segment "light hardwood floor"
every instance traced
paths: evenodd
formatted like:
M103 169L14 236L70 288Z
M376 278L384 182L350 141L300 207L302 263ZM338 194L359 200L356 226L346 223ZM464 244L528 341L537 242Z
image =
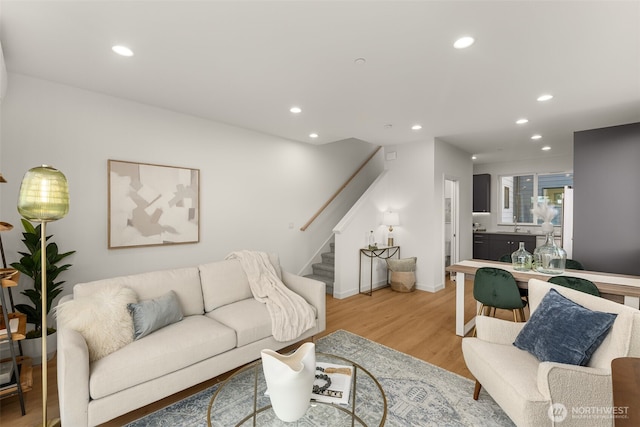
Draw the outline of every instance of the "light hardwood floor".
M409 293L398 293L386 288L375 291L372 296L358 295L341 300L327 296L327 329L322 335L341 329L349 331L466 377L472 378L464 363L461 351L461 337L455 336L455 284L448 281L444 289L436 293L417 291ZM40 424L42 415L41 378L39 367L34 367L34 380L33 389L26 396L27 414L22 417L17 397L6 398L0 401L0 425L16 427L31 427ZM216 378L106 423L101 427L118 427L219 382L224 378ZM58 417L59 413L56 385L56 367L55 358L48 364L49 378L48 410L50 418ZM474 314L475 306L472 296L468 295L466 299L465 314L468 319ZM510 311L502 314L498 310L498 316L509 319ZM472 282L465 286L468 294L472 293Z

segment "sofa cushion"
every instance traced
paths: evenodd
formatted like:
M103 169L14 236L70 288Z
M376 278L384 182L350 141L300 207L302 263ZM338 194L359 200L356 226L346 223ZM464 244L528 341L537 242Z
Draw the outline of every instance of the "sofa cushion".
M137 295L132 289L117 285L101 286L97 291L89 295L73 299L58 305L55 309L55 314L59 327L63 326L78 331L86 342L89 354L89 360L94 361L106 356L132 342L134 338L134 327L132 319L127 309L127 304L137 302Z
M233 330L208 317L202 315L186 316L182 321L172 324L130 344L90 365L89 391L91 398L98 399L139 384L164 376L236 347L236 336Z
M202 292L204 300L204 307L206 314L217 308L228 304L252 297L251 291L247 276L237 260L225 260L222 261L200 265L199 268L202 285Z
M138 303L129 303L127 307L133 319L134 327L134 339L139 339L149 334L170 324L180 321L183 317L179 301L175 292L172 290L162 296L154 299L141 301Z
M199 268L202 285L202 290L205 312L210 312L216 308L252 297L253 295L251 291L248 279L238 259L231 259L200 265ZM280 280L282 280L282 274L279 262L279 258L277 254L268 254L270 260Z
M564 363L583 366L587 364L610 330L617 315L588 309L559 294L555 289L550 289L521 331L514 342L515 346L532 354L542 361Z
M139 301L156 298L171 290L175 291L181 304L182 313L186 316L205 313L199 272L197 266L170 270L156 271L128 276L124 276L78 284L74 285L74 298L91 294L104 285L113 283L131 288L137 293Z
M216 309L206 315L236 331L238 347L254 342L272 335L271 319L265 304L259 302L253 298L249 298Z

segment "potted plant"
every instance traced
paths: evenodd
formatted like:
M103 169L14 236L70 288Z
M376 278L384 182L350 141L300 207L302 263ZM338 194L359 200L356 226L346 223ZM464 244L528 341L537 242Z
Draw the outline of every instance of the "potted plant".
M33 280L33 287L22 291L21 294L26 296L32 304L16 304L15 309L27 316L27 322L33 325L34 329L27 332L26 339L23 343L23 352L25 356L30 356L36 365L41 356L42 318L41 279L41 225L34 227L29 221L22 219L21 221L24 229L22 241L27 248L27 252L19 252L21 258L19 262L12 263L11 266ZM46 270L46 298L47 304L45 316L49 314L54 300L63 290L64 281L57 281L59 275L70 268L71 264L57 265L61 261L76 251L60 253L57 244L49 241L53 236L46 236L46 257L47 261ZM52 327L47 327L47 347L52 351L48 352L49 360L55 352L55 335L56 329Z

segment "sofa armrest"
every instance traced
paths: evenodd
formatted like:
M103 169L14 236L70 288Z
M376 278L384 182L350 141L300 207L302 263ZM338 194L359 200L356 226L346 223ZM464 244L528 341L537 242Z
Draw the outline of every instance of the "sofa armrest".
M318 326L318 332L323 332L326 328L326 284L323 282L301 276L282 270L282 279L284 284L290 289L305 299L310 304L315 307L317 311Z
M477 337L482 340L485 341L498 344L511 345L515 340L517 336L524 326L525 322L513 322L486 316L476 316L475 320L477 331Z
M612 425L613 418L603 417L586 420L584 411L593 408L597 408L604 411L612 409L613 404L611 371L606 369L586 367L552 362L541 362L538 368L537 380L540 393L554 404L563 404L569 412L562 426L580 426L589 421L589 426ZM572 417L572 410L577 410L580 417Z
M57 338L57 376L58 396L60 411L61 424L67 426L88 426L88 405L90 400L89 387L90 366L88 348L84 339L79 332L63 326L58 329Z

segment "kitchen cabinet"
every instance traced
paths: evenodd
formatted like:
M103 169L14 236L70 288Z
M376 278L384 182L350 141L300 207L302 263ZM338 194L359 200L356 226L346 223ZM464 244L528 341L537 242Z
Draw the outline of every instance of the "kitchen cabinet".
M473 212L490 212L490 202L491 174L477 174L473 176Z
M520 241L525 243L525 249L532 254L536 247L536 236L531 234L519 233L473 233L473 258L480 259L498 261L504 255L509 255L518 249Z
M473 259L480 259L489 260L489 235L481 233L473 233Z

